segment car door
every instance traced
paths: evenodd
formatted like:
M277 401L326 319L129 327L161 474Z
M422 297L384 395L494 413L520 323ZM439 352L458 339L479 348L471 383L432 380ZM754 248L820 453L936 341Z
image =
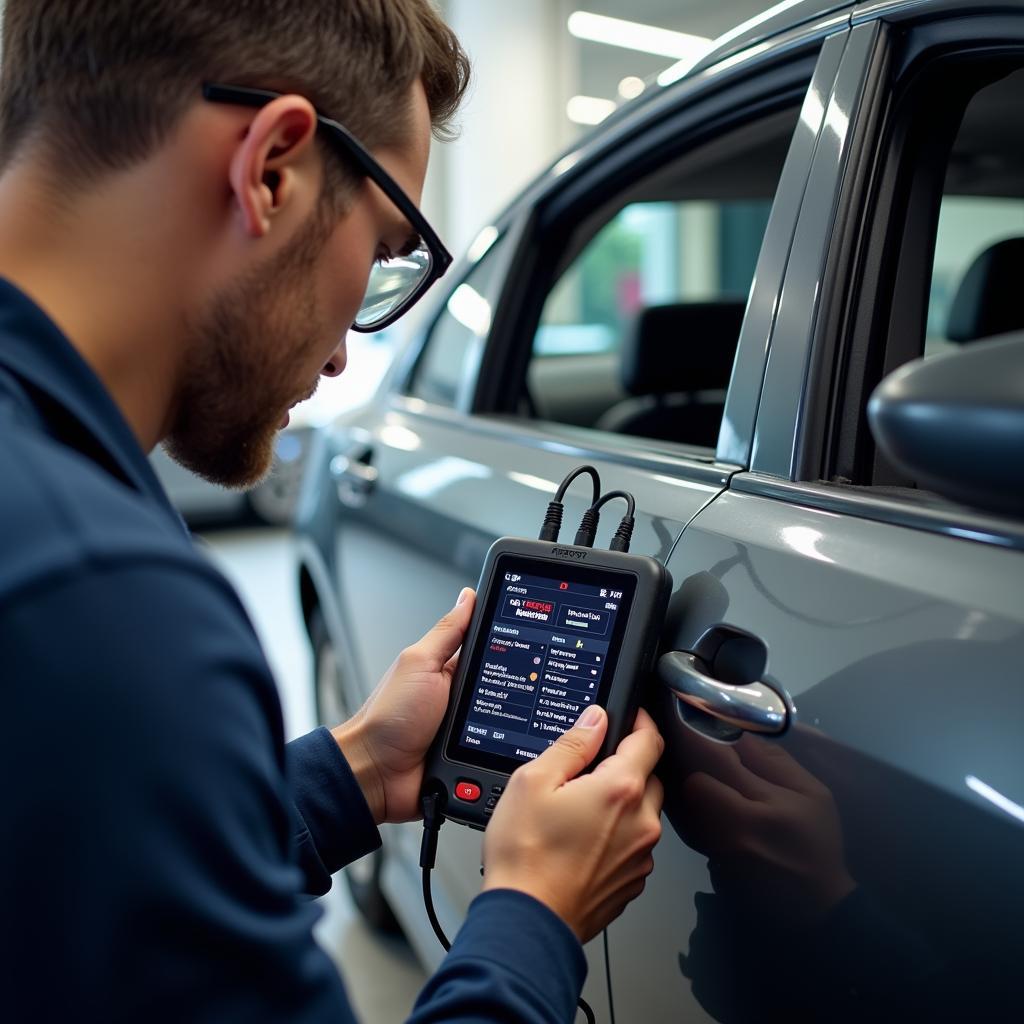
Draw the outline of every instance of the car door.
M661 769L672 830L660 846L646 892L610 930L615 1008L621 1020L998 1020L1021 1014L1016 971L1024 944L1024 745L1024 522L961 507L918 488L876 450L864 416L868 395L884 374L909 359L983 338L993 307L1024 318L994 275L979 285L993 245L1024 234L1024 162L1005 126L1024 120L1024 14L1019 5L874 4L859 8L824 118L775 320L747 469L687 526L668 563L676 583L659 671L659 717L668 745ZM772 715L782 711L789 728L775 736Z
M782 58L744 66L735 75L707 73L647 103L636 117L625 117L565 160L502 221L481 235L422 344L398 363L387 388L373 406L337 428L332 442L344 457L336 463L346 507L335 540L340 615L362 685L372 686L399 648L417 637L453 604L460 586L475 583L487 546L500 535L537 536L544 510L559 481L581 462L599 469L606 488L625 488L637 497L636 528L631 549L667 562L685 525L724 488L739 466L719 457L688 425L694 408L704 431L708 417L723 423L734 448L744 437L749 445L770 327L773 298L782 274L819 126L820 97L829 93L843 44L841 34L825 45L811 37ZM626 345L646 309L667 309L677 324L686 324L689 349L673 362L680 394L630 394L641 412L647 402L667 417L653 437L644 423L620 432L597 424L600 417L628 400L621 386ZM441 922L454 931L479 885L479 835L456 827L443 829L434 884ZM390 830L384 884L418 952L429 962L441 956L418 908L417 829ZM564 536L570 537L589 500L585 487L568 492ZM605 1008L602 955L593 951L587 997ZM725 395L741 320L748 354ZM609 510L598 534L598 544L607 544L618 520ZM719 254L711 267L700 248L705 242ZM658 337L644 342L658 367ZM810 86L819 106L801 110ZM609 291L621 300L610 307L604 300Z

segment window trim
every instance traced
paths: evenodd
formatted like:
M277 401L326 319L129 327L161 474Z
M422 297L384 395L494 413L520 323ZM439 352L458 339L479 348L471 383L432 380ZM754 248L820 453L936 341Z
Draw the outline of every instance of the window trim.
M978 542L1024 552L1024 522L977 511L949 502L926 505L895 495L879 493L879 489L870 487L859 488L838 486L833 484L786 480L776 476L751 472L739 472L730 480L730 490L841 515L847 515L894 526L915 529L943 535L963 541Z

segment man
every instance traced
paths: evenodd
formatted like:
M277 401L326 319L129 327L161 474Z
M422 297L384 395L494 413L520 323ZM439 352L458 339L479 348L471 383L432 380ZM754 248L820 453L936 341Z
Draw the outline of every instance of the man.
M425 0L7 0L0 81L0 651L4 706L5 823L0 853L0 1001L6 1021L351 1021L340 978L310 933L317 911L302 895L326 892L333 871L378 845L377 823L415 819L424 754L443 714L453 665L474 604L469 590L428 635L402 653L371 699L350 722L285 745L275 686L250 624L229 585L193 547L143 456L162 439L181 462L226 485L248 485L268 470L275 431L323 373L341 373L346 349L336 341L355 320L375 327L411 304L445 258L417 211L432 129L442 134L465 89L469 65L458 43ZM646 714L613 757L580 778L605 733L600 711L515 775L486 835L484 883L450 954L412 1011L414 1021L571 1020L585 969L580 947L641 891L659 832L661 788L651 774L663 744ZM366 281L377 260L402 284L398 302Z

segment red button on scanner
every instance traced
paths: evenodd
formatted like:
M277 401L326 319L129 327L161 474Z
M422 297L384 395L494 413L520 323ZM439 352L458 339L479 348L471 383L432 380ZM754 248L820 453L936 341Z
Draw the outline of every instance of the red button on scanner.
M481 797L481 789L476 783L465 781L457 782L455 789L455 794L458 799L467 802L475 802Z

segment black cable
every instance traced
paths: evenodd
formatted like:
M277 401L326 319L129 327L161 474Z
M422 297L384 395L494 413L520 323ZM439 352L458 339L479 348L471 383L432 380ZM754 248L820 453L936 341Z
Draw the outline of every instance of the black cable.
M596 504L599 498L601 485L598 471L593 466L587 465L582 465L574 470L565 477L557 490L555 498L556 501L562 501L567 490L571 483L581 475L586 474L590 475L593 483L593 495L592 504Z
M614 1003L612 989L612 981L608 932L606 927L603 931L603 943L605 968L610 1024L615 1024Z
M595 511L599 511L602 507L610 501L621 498L627 502L627 515L632 518L635 514L635 499L631 493L621 490L612 490L602 495L597 499L592 507Z
M446 952L450 950L451 945L436 915L436 911L433 904L430 880L431 867L423 867L422 874L422 885L424 906L431 926L440 943Z
M601 508L609 501L621 498L627 502L627 514L622 518L609 546L609 550L614 551L628 552L635 523L635 499L631 493L620 490L612 490L601 496L589 510L594 516L595 527L594 531L596 535L596 528L597 516Z
M593 483L593 497L592 506L598 502L600 493L600 478L597 470L593 466L584 465L578 467L567 475L557 489L554 499L549 503L539 536L539 540L554 542L558 540L564 511L563 498L568 488L575 479L584 474L590 475Z
M451 949L451 944L438 920L433 902L430 880L432 870L434 866L440 829L445 819L441 807L441 798L439 792L425 794L422 801L424 828L421 844L420 861L422 872L422 892L425 911L435 935L446 952ZM596 1018L590 1005L580 997L577 1005L584 1013L588 1024L596 1024Z
M440 828L445 820L441 805L441 795L436 792L425 794L422 801L424 828L421 844L420 863L422 870L422 887L424 906L430 923L435 934L445 951L450 950L451 945L437 917L433 902L430 881L430 873L434 866Z

